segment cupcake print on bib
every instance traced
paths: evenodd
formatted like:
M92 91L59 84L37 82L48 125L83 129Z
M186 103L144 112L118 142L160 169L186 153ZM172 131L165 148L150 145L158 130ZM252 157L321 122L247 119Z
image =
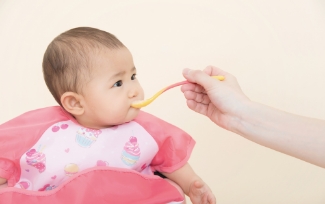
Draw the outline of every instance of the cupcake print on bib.
M34 149L30 149L26 154L26 160L27 164L36 168L39 172L40 173L44 172L46 168L46 157L44 153L42 153L42 150L38 151Z
M89 147L96 141L98 137L102 132L101 130L97 130L86 128L81 128L77 131L76 135L76 139L75 140L78 145L85 148Z
M125 165L126 164L128 166L133 166L139 160L140 156L140 150L139 145L137 141L137 138L133 136L132 135L129 139L129 141L125 143L124 148L124 149L122 152L121 158Z

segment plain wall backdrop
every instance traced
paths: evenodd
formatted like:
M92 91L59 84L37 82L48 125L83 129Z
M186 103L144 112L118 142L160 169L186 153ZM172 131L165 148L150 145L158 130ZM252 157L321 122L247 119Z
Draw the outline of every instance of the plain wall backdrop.
M62 0L50 1L33 0L29 1L17 0L0 0L0 124L26 111L56 104L44 83L41 68L43 54L48 44L59 34L74 27L85 26L95 27L115 34L132 52L138 72L138 77L148 97L169 84L183 80L181 73L183 68L202 69L208 65L215 65L236 76L243 90L250 99L292 113L325 120L325 2L321 0L278 0L270 1L248 0L136 0L96 0L88 1L74 0L66 1ZM219 204L231 204L235 203L248 204L287 203L304 204L308 203L325 204L325 170L318 167L258 145L232 133L219 128L206 118L188 109L181 91L177 88L165 93L149 106L143 109L183 129L192 135L197 142L189 162L197 173L207 182L216 196Z

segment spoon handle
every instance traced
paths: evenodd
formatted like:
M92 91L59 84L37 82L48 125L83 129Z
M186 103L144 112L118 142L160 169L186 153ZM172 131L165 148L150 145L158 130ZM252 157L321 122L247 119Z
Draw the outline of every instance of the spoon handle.
M172 88L185 84L192 83L188 81L183 81L181 82L175 83L164 88L159 91L154 95L150 98L142 101L131 104L132 107L136 108L140 108L144 107L148 105L153 101L160 95L164 92ZM225 77L223 76L210 76L221 81L225 79Z
M179 82L168 86L158 92L159 93L160 93L159 95L164 92L172 88L185 84L192 83L188 81L181 81L183 82ZM221 81L222 81L226 78L223 76L219 76L219 75L217 76L210 76L213 78L217 79Z

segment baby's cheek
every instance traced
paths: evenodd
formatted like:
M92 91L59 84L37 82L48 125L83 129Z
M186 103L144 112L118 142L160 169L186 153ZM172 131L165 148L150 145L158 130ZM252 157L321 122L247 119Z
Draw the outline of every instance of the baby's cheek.
M110 115L109 117L114 120L116 121L120 121L124 119L124 118L128 116L128 111L124 108L119 107L121 106L116 106L116 107L110 110Z

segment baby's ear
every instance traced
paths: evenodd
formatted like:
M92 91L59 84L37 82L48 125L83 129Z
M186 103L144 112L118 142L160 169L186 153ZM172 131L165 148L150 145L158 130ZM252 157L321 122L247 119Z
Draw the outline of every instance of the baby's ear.
M65 92L61 97L61 103L63 107L66 111L70 113L74 116L82 115L84 112L84 108L82 105L81 101L83 98L82 96L74 92Z

